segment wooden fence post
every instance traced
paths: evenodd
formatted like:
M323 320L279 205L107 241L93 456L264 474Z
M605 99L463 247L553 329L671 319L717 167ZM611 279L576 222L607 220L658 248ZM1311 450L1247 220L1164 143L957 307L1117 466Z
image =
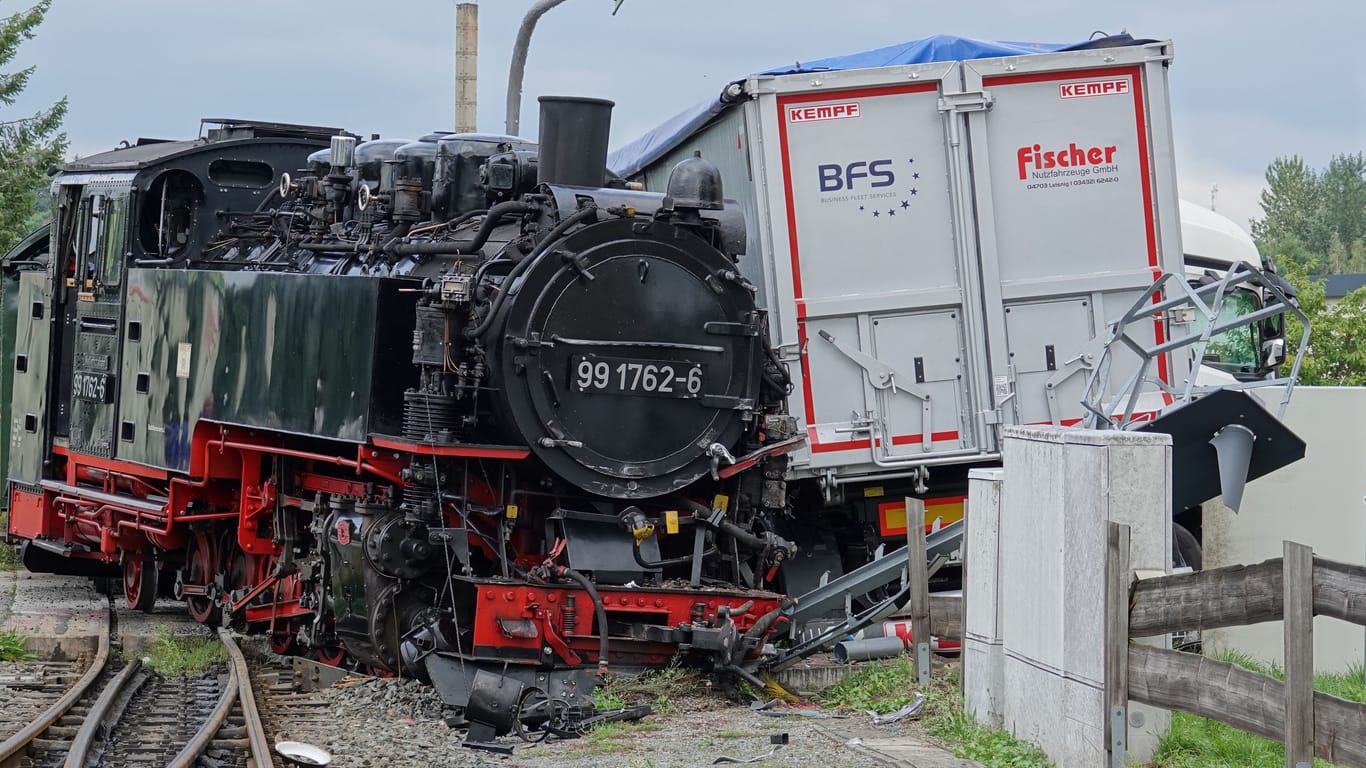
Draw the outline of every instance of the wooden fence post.
M1311 547L1286 540L1283 544L1284 649L1285 667L1285 768L1312 768L1314 753L1313 648L1313 555Z
M1107 547L1105 583L1105 624L1104 639L1105 661L1105 738L1108 768L1125 768L1127 761L1128 650L1129 596L1131 578L1130 555L1130 527L1110 521L1107 530Z
M905 497L908 546L908 568L911 599L911 621L917 673L919 685L924 688L930 684L931 668L930 639L930 620L927 553L925 529L925 504L919 499Z

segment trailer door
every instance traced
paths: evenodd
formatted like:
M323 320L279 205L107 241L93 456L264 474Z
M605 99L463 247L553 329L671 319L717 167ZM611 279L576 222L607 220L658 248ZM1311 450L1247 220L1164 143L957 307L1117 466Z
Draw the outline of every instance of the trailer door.
M963 182L939 107L946 79L957 80L956 64L914 66L751 79L746 90L759 96L748 108L747 123L760 128L756 176L769 182L760 190L764 258L771 264L770 303L776 316L776 335L791 360L796 386L791 408L804 418L809 440L809 469L907 466L950 455L972 455L982 449L973 416L980 408L975 380L985 374L968 350L977 349L977 322L969 299L974 259L958 233L962 220L955 201Z
M1104 336L1108 322L1124 314L1163 271L1182 271L1177 196L1166 95L1166 45L1150 45L964 62L964 92L977 93L991 108L966 114L971 151L984 303L1000 423L1073 425L1086 414L1080 403L1098 345L1091 339ZM1107 399L1138 368L1138 356L1121 346L1113 357ZM1151 378L1180 386L1189 364L1175 355L1163 355L1149 371ZM1165 317L1154 316L1151 322L1129 329L1148 347L1168 337ZM1171 400L1150 383L1139 407L1150 414Z

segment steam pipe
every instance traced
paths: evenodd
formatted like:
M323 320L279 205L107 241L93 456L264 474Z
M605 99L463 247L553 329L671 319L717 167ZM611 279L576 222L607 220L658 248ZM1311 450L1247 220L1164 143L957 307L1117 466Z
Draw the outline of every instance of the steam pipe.
M489 309L477 327L466 329L465 337L473 339L486 332L491 326L500 307L516 278L552 245L556 243L570 228L597 215L598 208L594 205L589 205L566 217L549 232L524 259L517 263L500 285L498 292L490 303ZM495 210L500 206L496 206L491 211Z
M472 240L462 243L462 249L455 252L460 253L474 253L484 246L495 228L503 216L515 213L533 213L541 210L539 205L518 201L507 201L493 206L489 209L485 218Z
M539 0L528 10L521 23L515 41L511 61L506 98L506 135L517 136L520 124L520 108L525 67L531 36L540 17L565 0Z

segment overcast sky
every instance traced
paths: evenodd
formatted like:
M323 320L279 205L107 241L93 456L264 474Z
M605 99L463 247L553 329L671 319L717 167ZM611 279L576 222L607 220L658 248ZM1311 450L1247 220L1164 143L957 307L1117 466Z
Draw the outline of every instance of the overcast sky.
M1336 153L1366 151L1366 68L1361 65L1364 0L980 0L950 4L888 0L626 0L616 18L610 14L616 0L569 0L543 17L535 35L527 70L521 134L535 138L537 95L592 95L615 100L612 147L629 141L686 106L712 96L729 80L789 62L849 53L935 34L1006 40L1076 42L1098 30L1174 40L1176 56L1170 75L1182 197L1208 205L1211 184L1218 183L1218 209L1244 225L1260 212L1257 199L1266 165L1276 156L1298 153L1318 167ZM71 100L66 127L73 153L89 154L139 136L177 138L195 134L200 116L229 116L334 125L362 134L408 137L453 126L455 0L393 0L385 4L355 0L55 0L47 20L13 64L39 66L22 102L0 114L24 114L63 94ZM532 0L483 0L480 4L479 129L502 132L509 51L519 22ZM26 0L0 0L0 13L25 8Z

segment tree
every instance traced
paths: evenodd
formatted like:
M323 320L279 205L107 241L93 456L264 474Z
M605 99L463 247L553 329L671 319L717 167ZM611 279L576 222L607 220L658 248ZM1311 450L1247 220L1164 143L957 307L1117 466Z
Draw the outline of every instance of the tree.
M1366 155L1356 153L1335 155L1321 173L1311 168L1298 156L1278 158L1269 165L1266 173L1267 187L1260 193L1264 217L1252 222L1252 232L1260 251L1282 263L1297 263L1308 272L1342 273L1366 271Z
M1329 237L1335 236L1350 250L1353 244L1366 240L1366 155L1358 153L1347 155L1339 155L1332 158L1327 169L1320 176L1318 185L1322 215L1325 219L1321 226L1327 231Z
M35 190L41 186L49 167L60 162L67 145L65 133L58 132L67 109L67 100L63 98L51 106L25 118L6 115L0 123L0 253L9 250L25 233L24 226L34 210ZM14 13L0 22L0 67L10 64L23 41L32 40L50 5L51 0L40 0L34 7ZM0 105L13 107L36 69L31 66L16 72L0 74Z
M1358 289L1330 308L1325 301L1323 281L1311 281L1308 274L1297 264L1291 263L1284 266L1283 275L1296 289L1300 308L1310 320L1311 334L1308 347L1300 371L1299 384L1322 386L1366 386L1366 289ZM1287 312L1285 337L1288 355L1294 355L1302 334L1302 325Z
M1265 218L1252 222L1252 235L1260 242L1277 242L1295 238L1314 250L1308 236L1312 233L1318 190L1317 176L1298 155L1285 158L1277 158L1269 165L1265 175L1267 186L1259 196Z

